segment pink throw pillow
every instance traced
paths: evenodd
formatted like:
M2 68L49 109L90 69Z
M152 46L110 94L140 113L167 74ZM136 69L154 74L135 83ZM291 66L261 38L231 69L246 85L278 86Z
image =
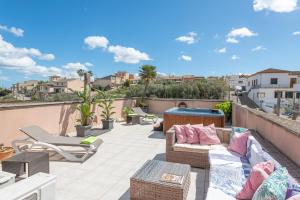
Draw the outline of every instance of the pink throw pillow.
M254 166L253 167L251 172L247 180L247 181L243 187L243 188L236 196L237 199L251 199L258 188L263 182L264 180L268 178L268 177L274 170L275 166L274 162L270 160L271 161L263 162L259 163Z
M229 145L228 148L228 149L237 153L243 156L245 156L247 152L247 141L250 134L249 131L247 131L241 134L235 134L231 140Z
M194 130L190 124L186 125L183 125L187 138L187 143L192 144L199 144L199 137L196 131L194 131Z
M300 194L296 194L298 195L295 195L287 199L288 200L300 200Z
M185 131L183 125L174 125L175 132L178 145L179 144L183 144L187 142L187 136Z
M218 138L216 130L214 124L212 124L208 126L198 127L194 127L194 130L198 133L201 146L202 145L210 145L221 144L220 139Z

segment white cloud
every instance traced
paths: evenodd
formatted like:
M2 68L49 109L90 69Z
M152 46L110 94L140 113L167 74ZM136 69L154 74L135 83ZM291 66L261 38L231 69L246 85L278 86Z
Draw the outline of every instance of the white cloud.
M72 63L68 63L62 66L62 67L66 70L62 71L62 76L65 76L69 78L79 78L79 76L77 72L80 69L82 69L86 71L90 69L87 68L93 66L93 64L88 62L83 63L77 62L70 62Z
M226 42L234 44L238 44L239 42L237 39L233 38L228 38L227 37Z
M224 48L216 49L215 52L217 53L221 53L222 54L227 52L227 50L224 46Z
M191 57L187 55L182 55L179 57L179 60L189 61L188 62L192 60L192 57Z
M88 70L85 64L78 62L74 63L68 63L62 67L68 70L76 71L80 69L87 70Z
M261 45L258 46L252 49L253 52L258 51L268 50L263 46Z
M229 43L236 44L240 42L236 39L239 38L250 37L257 36L258 34L250 30L246 27L241 27L243 28L234 29L230 31L227 35L227 40L225 41Z
M234 38L241 37L239 38L250 37L255 36L258 34L256 33L255 33L247 28L248 27L241 27L243 28L234 29L230 32L228 33L227 37L230 38Z
M13 34L18 37L22 37L24 32L25 31L19 28L14 27L10 27L10 28L4 25L0 25L0 30L8 32Z
M115 54L114 55L114 61L117 62L122 62L131 64L135 64L141 62L139 61L147 60L151 60L148 54L145 53L130 47L124 47L119 45L113 46L115 45L112 45L108 47L108 52Z
M100 48L107 48L107 47L109 43L109 42L107 38L103 36L89 36L84 39L84 43L91 49Z
M12 44L4 40L2 36L0 34L0 67L13 70L26 74L39 74L43 76L55 75L59 74L63 71L62 70L56 67L48 67L42 66L36 63L33 59L34 58L35 58L46 60L44 59L49 60L54 59L54 55L52 54L45 54L41 53L38 49L30 48L20 48L16 47Z
M88 67L90 67L94 66L92 63L86 62L83 64Z
M231 58L233 60L237 60L241 58L236 55L233 55Z
M253 3L253 7L255 11L269 10L270 11L282 13L291 12L297 9L297 1L299 0L254 0Z
M175 39L176 41L183 42L189 44L193 44L197 42L198 41L197 34L198 33L192 32L191 32L186 35L178 37Z
M300 35L300 31L296 31L292 33L295 37L296 36Z

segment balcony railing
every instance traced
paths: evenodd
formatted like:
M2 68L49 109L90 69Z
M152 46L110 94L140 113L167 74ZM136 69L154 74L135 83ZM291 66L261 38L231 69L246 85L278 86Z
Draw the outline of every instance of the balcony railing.
M261 84L257 85L251 87L254 89L263 88L291 88L289 84Z

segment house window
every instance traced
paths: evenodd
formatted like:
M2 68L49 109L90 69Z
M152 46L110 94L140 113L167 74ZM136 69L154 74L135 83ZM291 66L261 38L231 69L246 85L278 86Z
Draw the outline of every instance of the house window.
M238 81L239 84L242 84L244 82L242 81Z
M274 94L274 98L278 98L278 94L281 99L282 97L282 92L280 91L275 91Z
M274 85L278 84L278 78L271 78L270 81L271 84Z
M248 83L248 86L250 86L250 80Z
M300 92L296 93L296 98L299 99L300 99Z
M289 91L286 91L285 94L285 98L293 98L293 92Z

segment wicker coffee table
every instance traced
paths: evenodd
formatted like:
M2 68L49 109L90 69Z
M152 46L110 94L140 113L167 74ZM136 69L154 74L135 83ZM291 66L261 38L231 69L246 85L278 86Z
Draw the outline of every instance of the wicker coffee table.
M184 164L174 163L155 160L149 160L131 177L130 182L130 195L132 200L141 200L139 199L148 200L168 200L170 199L175 200L179 200L186 199L190 183L190 165ZM172 183L161 181L161 176L165 173L174 174L179 176L183 176L183 180L182 184Z

